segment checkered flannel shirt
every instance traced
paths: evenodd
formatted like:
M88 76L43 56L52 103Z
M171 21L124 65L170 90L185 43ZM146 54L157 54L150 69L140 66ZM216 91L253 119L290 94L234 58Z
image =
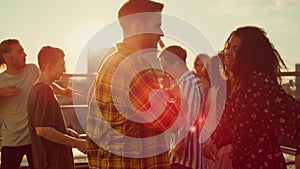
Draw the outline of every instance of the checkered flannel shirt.
M132 110L133 108L142 112L148 109L150 105L149 100L149 96L152 90L159 89L159 84L155 72L152 68L140 70L146 66L143 58L139 57L137 53L132 53L127 49L125 44L117 44L116 51L106 59L100 68L97 76L94 95L91 103L89 107L87 130L87 150L89 165L90 169L97 168L107 168L111 169L118 168L150 168L154 169L158 168L162 169L166 168L170 168L169 159L167 152L162 153L158 155L144 158L129 158L130 153L155 153L156 149L163 149L166 145L164 140L151 139L151 143L145 143L144 141L136 142L124 141L124 137L143 138L148 138L159 134L159 132L147 127L142 123L133 121L123 114L124 113L129 116L135 116ZM126 149L133 151L125 152L126 156L119 155L111 152L120 152Z

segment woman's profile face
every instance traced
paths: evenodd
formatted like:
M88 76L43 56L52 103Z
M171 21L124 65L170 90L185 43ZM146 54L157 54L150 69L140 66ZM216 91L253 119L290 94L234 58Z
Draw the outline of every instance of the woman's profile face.
M197 75L200 75L204 66L203 61L202 63L201 59L197 59L194 65L194 68Z
M224 65L225 69L231 71L236 61L237 55L238 50L241 44L241 38L240 38L237 36L233 35L229 40L225 50Z

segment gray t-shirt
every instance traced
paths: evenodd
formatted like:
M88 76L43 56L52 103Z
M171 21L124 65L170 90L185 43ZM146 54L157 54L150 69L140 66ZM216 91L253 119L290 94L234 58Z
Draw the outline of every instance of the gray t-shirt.
M1 129L2 140L2 146L11 146L13 147L18 146L27 145L31 143L30 138L28 127L27 108L27 99L30 91L34 83L37 79L39 75L39 71L36 65L32 64L27 64L18 75L9 75L4 72L0 73L0 87L10 86L14 86L23 89L19 95L10 97L0 97L0 118L4 121Z
M67 134L67 130L62 112L59 104L55 96L51 87L43 83L36 83L33 87L29 95L27 109L28 107L29 128L32 141L32 151L34 162L34 167L40 169L74 169L74 164L72 151L72 147L52 142L36 134L36 127L52 127L63 134Z

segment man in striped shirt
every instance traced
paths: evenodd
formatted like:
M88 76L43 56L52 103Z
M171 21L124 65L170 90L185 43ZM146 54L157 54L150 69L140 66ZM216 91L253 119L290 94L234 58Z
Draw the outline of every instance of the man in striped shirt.
M171 150L170 155L171 169L199 169L206 168L207 163L202 154L202 144L198 142L198 140L202 126L204 116L201 112L202 105L204 102L204 95L203 91L202 86L199 79L190 71L186 65L186 59L187 55L186 51L182 48L178 46L170 46L165 48L160 52L158 56L160 60L161 65L165 72L169 75L176 81L175 84L176 87L173 87L172 94L175 98L175 100L181 105L176 106L180 108L179 118L184 118L183 122L186 122L179 131L179 133L175 136L174 141L175 147Z

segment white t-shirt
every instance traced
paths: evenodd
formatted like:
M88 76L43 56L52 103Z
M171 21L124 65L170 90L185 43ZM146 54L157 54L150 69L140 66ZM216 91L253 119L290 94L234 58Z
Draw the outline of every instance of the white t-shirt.
M19 95L10 97L0 97L0 118L4 121L1 129L2 141L2 146L11 146L13 147L18 146L27 145L31 143L28 125L27 100L32 87L39 75L39 70L36 65L32 64L26 64L26 65L19 74L15 75L9 75L4 72L0 73L0 87L10 86L14 86L23 89Z

